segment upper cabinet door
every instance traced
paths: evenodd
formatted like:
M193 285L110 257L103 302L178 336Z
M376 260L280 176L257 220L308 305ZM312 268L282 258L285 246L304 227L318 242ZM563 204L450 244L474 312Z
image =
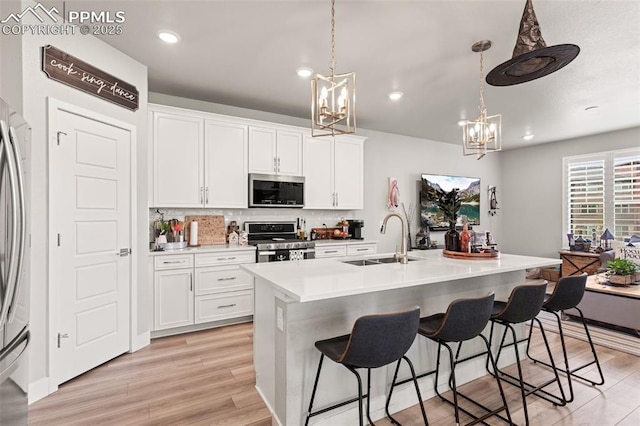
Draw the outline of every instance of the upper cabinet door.
M249 173L277 174L277 146L276 142L277 134L276 130L272 129L257 127L249 127Z
M278 130L277 133L277 149L276 162L277 174L293 176L303 176L303 142L302 133L290 131Z
M348 139L344 137L339 137L335 139L334 156L334 188L336 195L335 208L340 210L363 209L363 167L364 161L363 140Z
M333 140L328 137L317 137L305 136L304 141L304 145L305 197L305 209L334 209L335 199L333 177Z
M232 208L247 208L248 204L248 126L212 120L205 120L205 127L205 207Z
M156 207L202 207L204 196L203 173L203 163L201 158L203 150L203 119L165 113L153 112L153 130L154 185L152 205Z

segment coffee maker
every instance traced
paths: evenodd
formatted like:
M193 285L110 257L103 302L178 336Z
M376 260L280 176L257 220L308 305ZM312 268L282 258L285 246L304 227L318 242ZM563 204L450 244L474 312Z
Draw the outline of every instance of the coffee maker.
M362 229L364 225L364 221L363 220L355 219L348 219L349 225L348 229L348 233L350 234L352 239L356 239L361 240L363 239L362 234Z

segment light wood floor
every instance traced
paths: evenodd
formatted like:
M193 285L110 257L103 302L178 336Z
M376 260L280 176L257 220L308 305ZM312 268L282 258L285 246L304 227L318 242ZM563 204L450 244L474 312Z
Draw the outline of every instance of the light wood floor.
M210 425L271 426L271 416L255 390L255 378L252 362L252 325L248 323L153 340L150 346L132 354L125 354L61 386L57 392L31 405L29 412L29 425ZM640 426L640 358L597 346L606 381L604 385L595 387L574 381L575 401L564 407L556 407L533 396L528 398L531 425ZM495 381L486 376L460 387L461 391L477 397L489 406L497 402ZM453 408L433 397L424 403L431 425L454 425ZM513 418L516 423L524 424L518 388L505 385ZM422 425L418 405L394 415L405 426ZM587 360L590 353L585 343L570 338L571 361ZM548 373L537 365L526 363L525 374L532 381L543 380ZM376 425L391 425L388 420L382 419ZM552 341L557 350L558 336L552 335ZM491 418L488 424L505 424ZM466 423L470 419L463 416L462 421Z

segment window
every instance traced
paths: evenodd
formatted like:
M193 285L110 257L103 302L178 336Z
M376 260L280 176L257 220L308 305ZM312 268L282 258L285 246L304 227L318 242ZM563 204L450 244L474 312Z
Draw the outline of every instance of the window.
M585 156L564 158L564 186L563 190L564 210L564 232L591 237L594 232L599 237L608 228L615 238L620 241L633 234L640 234L640 150L613 151Z

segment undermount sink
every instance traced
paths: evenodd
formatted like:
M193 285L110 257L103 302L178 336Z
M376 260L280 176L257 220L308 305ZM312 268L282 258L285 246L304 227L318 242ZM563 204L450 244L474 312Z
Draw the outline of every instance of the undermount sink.
M383 258L379 258L363 259L355 260L343 261L341 262L357 266L364 266L384 264L393 263L400 263L399 259L392 257L385 257ZM416 259L407 258L408 261L413 261Z

